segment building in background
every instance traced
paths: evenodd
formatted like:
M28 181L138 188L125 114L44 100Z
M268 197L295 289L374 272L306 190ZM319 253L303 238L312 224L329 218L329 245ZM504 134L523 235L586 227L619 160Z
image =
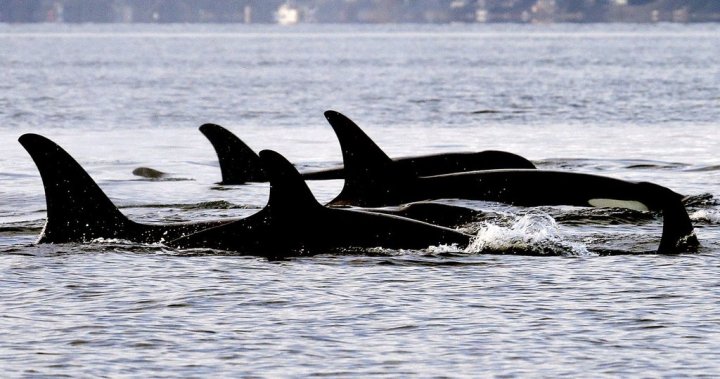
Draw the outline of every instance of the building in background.
M521 23L538 22L546 23L567 22L720 22L720 0L291 0L42 0L0 0L0 22L19 23L29 22L104 23L120 22L125 23L273 23L293 24L298 23L449 23L458 22L469 23L480 22L484 23L511 22Z

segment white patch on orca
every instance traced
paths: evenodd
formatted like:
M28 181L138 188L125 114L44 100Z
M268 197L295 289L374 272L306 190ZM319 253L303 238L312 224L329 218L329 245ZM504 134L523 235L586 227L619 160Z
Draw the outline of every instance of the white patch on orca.
M595 199L591 199L587 202L593 207L616 208L623 208L640 211L649 211L649 208L643 203L638 201L630 200L609 199L603 198L599 198Z

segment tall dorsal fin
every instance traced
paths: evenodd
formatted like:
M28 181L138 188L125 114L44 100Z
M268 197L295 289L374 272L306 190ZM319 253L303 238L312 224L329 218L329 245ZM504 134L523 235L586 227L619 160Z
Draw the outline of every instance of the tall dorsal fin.
M121 213L83 168L65 151L51 140L36 134L25 134L19 138L19 142L28 152L36 164L43 182L47 206L47 221L39 242L56 243L86 241L101 237L110 238L123 238L127 231L136 225Z
M284 157L275 151L269 150L264 150L259 153L259 157L264 170L267 174L270 184L270 193L267 207L273 210L273 214L292 212L305 211L322 207L318 202L294 166Z
M263 182L267 180L265 174L262 169L258 155L240 139L228 130L216 124L207 123L198 128L212 144L217 154L222 175L222 180L221 184L242 184L248 182Z
M416 177L413 173L399 171L394 161L390 158L350 119L338 112L330 110L323 113L337 135L341 147L343 158L345 182L341 192L330 204L336 205L347 204L366 206L372 206L373 193L391 193L397 184L404 179Z
M350 119L339 112L328 110L324 114L336 134L339 141L343 157L344 166L347 176L347 171L367 171L373 169L385 169L393 164L392 159Z

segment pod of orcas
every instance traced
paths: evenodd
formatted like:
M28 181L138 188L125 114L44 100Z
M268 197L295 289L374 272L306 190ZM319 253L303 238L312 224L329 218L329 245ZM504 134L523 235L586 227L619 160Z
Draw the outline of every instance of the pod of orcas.
M526 207L542 206L615 207L662 213L662 234L656 254L673 254L694 251L699 245L681 195L665 187L650 182L632 182L604 176L560 171L539 170L528 160L518 155L501 151L441 154L391 159L350 119L335 111L326 111L325 116L337 136L342 150L343 166L325 170L301 173L279 153L264 149L257 154L231 132L215 124L205 124L199 128L212 144L219 158L223 185L240 184L248 182L269 182L270 190L267 206L247 218L170 224L144 224L133 221L124 215L73 157L48 138L35 134L24 134L18 139L37 165L44 187L47 206L47 221L37 243L78 243L102 239L118 239L140 243L159 243L180 249L195 248L220 249L242 254L276 257L325 252L330 250L359 248L420 249L443 244L464 247L472 242L473 236L454 229L456 225L482 217L482 212L430 201L440 199L461 199L491 201ZM324 206L316 200L305 180L344 179L344 185L339 195ZM489 252L543 256L543 252L521 251ZM162 173L143 167L156 178ZM625 252L604 251L603 254L621 254Z

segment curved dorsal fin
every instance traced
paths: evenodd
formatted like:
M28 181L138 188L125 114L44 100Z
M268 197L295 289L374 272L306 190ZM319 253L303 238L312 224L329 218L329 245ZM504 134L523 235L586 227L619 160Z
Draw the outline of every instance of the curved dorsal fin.
M128 231L136 225L121 213L83 168L65 151L51 140L36 134L24 134L18 140L33 159L40 173L44 185L47 207L47 221L39 242L56 243L86 241L101 237L108 238L123 238Z
M386 169L392 165L393 161L386 153L351 120L339 112L328 110L324 114L337 136L342 152L344 166L347 176L349 172L366 172L373 169Z
M373 194L385 194L392 193L397 184L404 179L416 177L412 172L399 170L394 161L390 158L350 119L338 112L329 110L323 113L337 135L342 150L345 182L341 192L330 204L336 205L351 204L365 206L373 206Z
M242 184L248 182L263 182L267 180L265 174L262 169L258 155L240 139L228 130L216 124L207 123L198 128L212 144L217 154L222 175L222 180L221 184Z
M264 150L259 153L260 161L268 177L270 184L270 193L267 208L273 209L273 214L283 214L290 212L306 211L315 208L323 207L318 202L294 166L284 157L275 151L269 150Z

